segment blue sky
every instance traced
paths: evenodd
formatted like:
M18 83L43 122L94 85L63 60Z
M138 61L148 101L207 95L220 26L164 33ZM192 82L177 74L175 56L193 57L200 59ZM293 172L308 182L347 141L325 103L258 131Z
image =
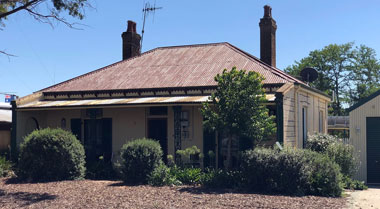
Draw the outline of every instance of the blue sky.
M320 0L316 1L306 0L271 1L257 0L218 0L156 0L156 5L164 8L147 19L143 47L143 52L157 47L179 45L220 42L228 42L254 55L259 57L259 20L263 15L263 6L268 3L272 8L272 14L278 25L277 34L277 67L283 69L304 57L312 50L320 49L329 44L334 43L342 44L353 41L357 44L364 44L373 48L380 54L380 2L376 0L338 0L334 1ZM62 24L58 24L53 28L46 24L36 22L33 18L22 12L13 15L5 22L6 26L0 33L0 49L18 56L8 60L7 56L0 55L0 92L14 92L21 97L38 90L113 63L121 59L121 33L126 30L127 20L133 20L137 22L137 29L141 34L143 0L115 0L111 1L97 0L91 1L95 9L86 10L86 17L83 21L73 20L88 26L82 26L83 30L73 30ZM0 101L4 101L4 97L0 94ZM154 0L149 1L154 4Z

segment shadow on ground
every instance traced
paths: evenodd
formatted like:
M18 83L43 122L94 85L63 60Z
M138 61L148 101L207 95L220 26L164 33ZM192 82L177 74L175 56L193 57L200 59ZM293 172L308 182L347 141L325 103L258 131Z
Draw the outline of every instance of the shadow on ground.
M252 192L248 192L243 190L237 189L219 189L203 187L184 187L177 190L180 192L185 192L195 194L224 194L229 193L246 194L255 194Z
M49 200L53 200L57 198L57 196L55 195L51 195L47 193L38 193L18 192L5 192L4 190L0 190L0 202L8 202L13 200L14 201L20 201L20 207L25 207L29 205L43 201Z

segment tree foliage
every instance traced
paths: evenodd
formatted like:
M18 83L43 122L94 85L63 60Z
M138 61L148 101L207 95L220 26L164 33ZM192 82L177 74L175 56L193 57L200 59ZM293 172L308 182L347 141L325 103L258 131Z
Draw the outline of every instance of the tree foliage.
M344 115L344 108L355 103L362 98L367 96L377 90L380 86L379 82L380 76L380 66L379 62L376 58L376 52L372 49L364 45L362 45L355 47L353 42L344 44L331 44L320 50L311 51L307 57L295 62L295 64L286 68L285 72L295 76L299 76L301 70L306 67L311 67L316 69L318 73L318 79L310 84L312 86L330 95L334 94L335 98L334 102L331 104L330 113L334 115Z
M75 18L82 19L84 18L84 10L86 7L90 7L89 0L0 0L0 30L5 27L5 20L9 18L9 16L18 12L26 12L36 20L43 23L49 23L52 27L54 22L59 22L63 23L71 28L74 28L75 24L70 22L61 14L65 12L69 15ZM0 53L10 56L15 56L4 51L0 51Z
M244 70L238 70L234 67L230 72L226 68L222 74L218 74L215 78L215 80L218 84L216 92L211 95L212 105L204 103L201 111L204 118L204 127L212 131L217 131L227 137L228 137L228 149L227 162L230 164L232 141L234 137L249 137L256 143L257 143L267 138L266 137L274 133L275 127L274 118L269 116L268 110L265 106L266 99L264 90L262 86L263 77L259 74L251 71L247 72Z
M69 15L76 18L83 19L84 15L84 8L88 6L88 0L0 0L0 22L4 27L4 20L8 18L8 16L21 11L25 11L37 20L43 22L51 24L51 20L56 20L62 22L71 27L72 25L65 20L60 14L62 11L68 12ZM43 7L43 9L40 8Z

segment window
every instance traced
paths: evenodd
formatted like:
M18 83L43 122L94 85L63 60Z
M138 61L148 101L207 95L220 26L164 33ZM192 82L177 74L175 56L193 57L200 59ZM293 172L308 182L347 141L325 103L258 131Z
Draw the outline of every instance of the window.
M304 107L302 109L302 132L303 144L304 149L306 145L307 135L307 109L308 108Z
M30 117L26 120L25 129L26 134L28 134L35 130L36 130L40 129L37 119L33 117Z
M63 118L61 120L61 127L62 129L66 129L66 120L67 119Z
M323 117L323 111L319 111L319 132L322 133L323 133L324 127L323 126L324 122Z
M189 125L190 127L189 120L189 112L187 111L182 111L181 114L181 128L182 134L181 132L182 138L186 139L190 138L189 133Z
M153 116L158 115L167 115L168 113L168 108L166 107L150 107L149 110L149 115Z

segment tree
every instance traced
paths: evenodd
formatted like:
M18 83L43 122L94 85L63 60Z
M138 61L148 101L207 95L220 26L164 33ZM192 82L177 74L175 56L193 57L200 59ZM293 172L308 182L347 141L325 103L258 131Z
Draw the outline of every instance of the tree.
M52 27L54 21L60 22L72 28L74 28L75 23L71 23L66 20L61 14L63 12L68 12L69 15L76 18L83 19L84 17L84 9L90 6L87 0L0 0L0 31L5 25L4 21L12 14L22 11L25 11L35 19L40 22L50 24ZM11 55L1 50L0 53L7 55Z
M349 103L351 105L355 104L360 100L368 96L376 91L380 89L380 63L376 58L376 54L375 50L364 45L360 45L354 52L354 59L351 77L350 76L351 85L349 85L348 97L350 98Z
M286 68L285 72L295 76L298 76L301 70L306 67L311 67L316 69L318 73L318 79L310 84L312 86L330 95L334 95L334 100L331 105L330 114L335 115L341 115L345 114L343 106L351 105L360 99L368 95L376 89L379 88L380 68L379 62L376 59L376 54L374 50L363 45L359 47L354 47L354 43L350 42L345 44L331 44L320 50L315 50L310 52L308 57L306 57L297 62L293 65Z
M268 136L273 134L275 130L274 118L268 114L268 110L264 105L266 101L265 93L262 87L262 82L264 78L256 72L242 70L238 71L235 67L230 71L224 70L222 74L218 74L215 78L215 80L218 84L216 92L211 95L212 105L208 103L204 103L201 111L204 118L204 127L209 130L213 131L217 131L224 136L228 138L227 159L227 168L231 168L231 155L232 141L237 137L248 137L252 139L255 144L263 140Z

